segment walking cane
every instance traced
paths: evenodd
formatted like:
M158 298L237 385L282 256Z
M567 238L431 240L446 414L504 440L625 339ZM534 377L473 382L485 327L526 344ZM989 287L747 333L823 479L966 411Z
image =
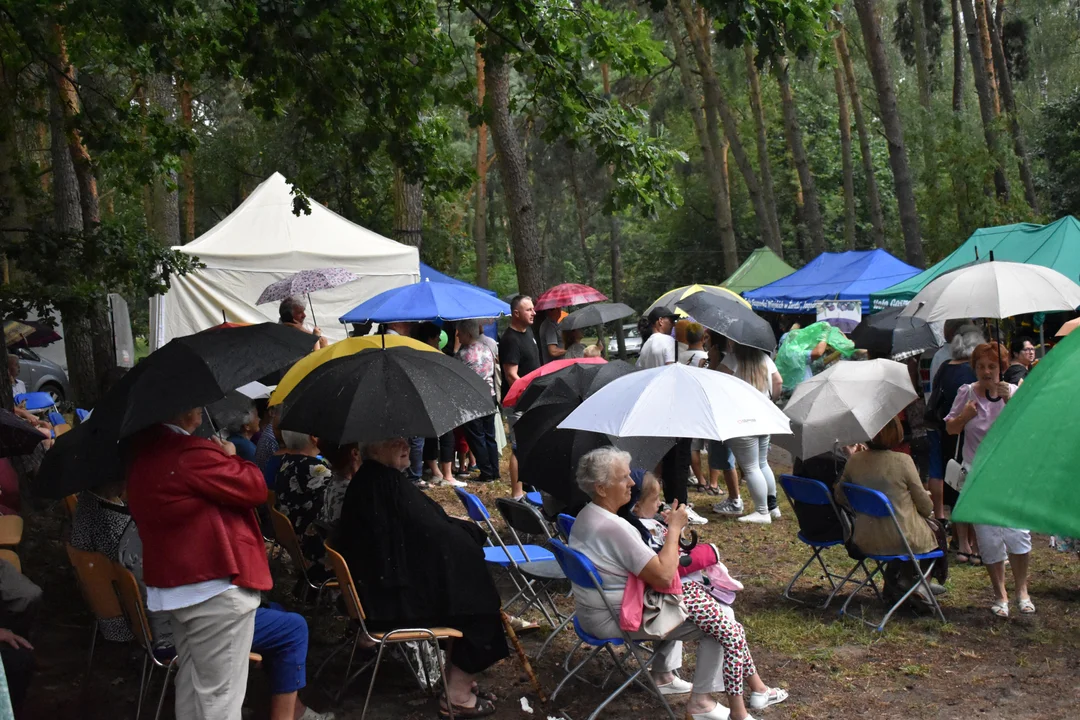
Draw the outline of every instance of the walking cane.
M500 613L504 628L517 654L532 685L538 696L541 703L547 703L547 699L527 657L525 651L512 626L510 618L506 612L500 609Z

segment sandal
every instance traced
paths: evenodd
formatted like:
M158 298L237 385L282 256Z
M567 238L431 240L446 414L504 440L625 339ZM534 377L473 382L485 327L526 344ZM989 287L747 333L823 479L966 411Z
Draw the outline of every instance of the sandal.
M1009 607L1007 601L998 601L993 604L990 609L991 613L998 617L1007 619L1009 616Z
M1030 598L1021 598L1018 602L1020 614L1033 614L1037 611Z
M472 693L482 700L486 700L490 702L494 702L498 700L497 696L491 691L479 688L477 685L472 688Z
M460 718L464 720L471 718L475 718L486 717L494 714L496 709L493 703L489 700L477 696L476 702L473 707L461 706L448 703L446 695L442 693L439 700L439 715L446 718L450 718L450 709L452 709L454 718Z
M981 557L981 555L974 553L969 554L970 562L971 566L982 566L983 564Z
M957 551L956 556L956 564L968 564L970 559L970 554Z

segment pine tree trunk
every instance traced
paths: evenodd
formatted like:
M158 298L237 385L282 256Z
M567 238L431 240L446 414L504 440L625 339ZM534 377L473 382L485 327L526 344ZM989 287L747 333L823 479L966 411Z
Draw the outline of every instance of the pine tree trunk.
M973 73L978 100L985 141L992 159L995 163L994 178L996 193L999 199L1007 202L1009 197L1009 187L1004 168L996 126L996 117L989 79L986 72L986 64L980 39L978 25L971 0L959 0L962 11L973 69Z
M924 268L924 258L912 180L891 72L887 60L879 21L873 0L855 0L855 6L863 32L868 62L877 92L880 115L888 144L890 164L893 174L899 214L904 240L906 262L916 267Z
M825 251L825 239L818 194L803 141L802 132L798 122L797 111L790 84L790 66L786 57L781 57L774 62L774 73L779 85L786 131L804 197L803 216L810 234L813 253L815 257Z
M859 139L860 151L866 186L867 203L871 222L871 233L874 246L878 248L885 248L884 218L877 184L868 128L864 116L853 65L846 41L846 27L841 25L834 40L834 46L844 70L846 84L851 100L851 106ZM833 10L840 12L838 4Z
M404 173L400 168L395 168L393 180L394 215L392 236L394 240L420 249L422 245L423 199L423 183L411 183L406 180Z
M156 178L151 185L150 192L151 210L148 222L151 232L157 241L165 247L173 247L181 244L179 191L177 174L173 171L168 171L164 176ZM147 75L146 91L149 108L162 112L168 125L176 122L177 106L173 78L169 75L158 73Z
M750 94L750 103L755 125L755 136L758 158L758 166L761 178L761 188L764 201L769 213L769 222L775 244L769 246L779 257L783 258L782 236L778 222L776 197L770 159L768 154L767 129L761 96L760 81L753 48L750 43L745 43L744 50Z
M993 23L989 28L993 61L997 75L1000 94L1009 122L1009 127L1013 142L1013 146L1019 165L1019 172L1024 188L1025 200L1036 214L1039 210L1030 163L1030 159L1021 127L1006 60L997 24ZM990 12L987 0L979 0L984 6L984 15L989 18Z
M497 156L500 178L509 220L519 292L537 298L543 291L542 258L536 222L536 210L528 174L524 150L509 111L510 91L510 66L506 57L489 55L485 57L486 64L485 83L487 98L490 104L490 127ZM501 48L493 48L497 54Z
M963 112L964 56L959 4L957 0L951 0L953 52L953 74L952 97L952 109L955 114Z
M488 129L486 124L481 123L477 128L476 169L477 179L473 221L473 238L475 250L477 285L487 288L489 284L489 258L487 238L487 181ZM478 44L475 52L478 107L483 108L485 95L484 60Z
M982 54L988 87L989 96L991 100L995 118L1001 114L1001 101L999 91L998 79L996 75L993 61L989 28L989 17L984 5L980 0L976 0L974 6L976 21L975 25L977 29L979 42Z
M922 109L922 117L923 181L930 194L937 195L937 174L934 142L933 119L931 104L931 84L923 0L909 0L908 4L913 22L919 102Z
M27 206L25 197L17 178L19 162L15 130L12 114L6 113L0 117L0 247L6 247L13 243L25 241L25 233L18 229L27 227ZM10 378L6 372L0 372L0 407L9 410L13 409L13 398ZM0 107L14 107L5 70L0 68ZM6 343L0 343L0 369L7 369L8 355ZM3 281L5 285L10 282L7 254L0 256L3 268Z
M585 205L581 193L575 162L576 152L569 149L570 181L575 204L577 224L581 251L586 265L586 275L589 286L595 287L596 283L595 265L587 244L586 220Z
M192 242L195 237L195 171L193 153L186 151L181 156L182 167L184 220L184 229L181 241L185 244ZM192 88L188 81L184 80L180 86L179 102L180 106L181 120L186 131L191 132L193 128L192 99Z
M89 231L100 222L97 187L90 157L77 126L76 119L80 112L79 99L74 83L76 70L69 61L63 30L59 25L54 25L53 32L58 52L50 69L50 75L56 89L62 121L61 131L66 141L71 159L76 180L82 227ZM53 124L53 132L58 128Z
M845 215L845 246L850 250L856 249L856 214L854 190L854 175L850 119L847 101L847 95L843 76L843 72L838 64L833 67L835 92L837 96L842 159L843 182Z

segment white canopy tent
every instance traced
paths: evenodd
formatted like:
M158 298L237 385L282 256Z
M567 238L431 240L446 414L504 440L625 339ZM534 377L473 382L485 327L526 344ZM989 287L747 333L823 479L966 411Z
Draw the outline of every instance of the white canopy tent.
M292 191L284 176L276 172L254 190L230 215L190 244L173 248L198 258L207 267L174 280L168 294L151 299L151 348L158 348L173 338L190 334L227 321L256 323L277 320L277 304L254 305L264 287L300 270L333 267L345 268L359 276L360 280L312 295L314 311L325 336L335 341L346 335L337 318L370 297L392 288L419 281L419 256L417 248L392 241L349 221L312 200L309 214L294 215Z

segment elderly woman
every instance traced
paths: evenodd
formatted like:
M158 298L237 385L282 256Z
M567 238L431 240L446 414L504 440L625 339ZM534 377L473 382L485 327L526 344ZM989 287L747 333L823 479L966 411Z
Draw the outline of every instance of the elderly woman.
M474 524L448 516L440 505L414 486L402 473L409 465L409 445L403 437L364 445L363 462L347 489L341 515L331 543L348 563L372 632L405 627L452 627L464 633L449 649L447 675L450 697L441 699L440 714L446 716L450 705L456 718L482 717L496 713L491 694L476 690L475 675L509 655L500 617L501 602L484 558L484 533Z
M260 429L260 420L254 404L249 401L241 404L230 398L207 408L219 430L225 434L228 442L232 442L236 448L236 456L254 463L257 447L252 438Z
M972 354L971 363L978 381L961 387L946 418L946 429L952 436L964 432L963 465L969 471L981 441L1018 387L1001 380L1001 371L1008 359L1005 349L998 343L985 343L979 345ZM1029 530L976 524L975 529L981 553L993 586L995 597L991 612L998 617L1007 618L1009 614L1008 596L1006 591L1004 563L1007 556L1010 561L1019 599L1018 607L1021 614L1033 614L1036 609L1028 594L1028 574L1031 546Z
M687 621L663 638L652 671L655 682L664 695L691 694L685 710L692 720L727 720L730 712L711 697L712 692L726 692L732 720L751 718L743 698L743 683L750 687L749 709L761 709L787 699L786 690L767 687L756 672L746 641L743 626L724 613L720 604L696 581L682 584L682 605L688 616ZM678 539L687 522L686 508L675 502L667 518L668 534L659 553L653 551L635 528L617 512L630 501L633 484L629 468L630 454L605 446L583 456L577 469L577 483L592 499L577 516L569 541L570 547L586 555L597 568L603 581L603 595L618 613L630 573L654 589L669 588L678 573L679 557ZM619 622L609 613L598 589L574 586L576 615L584 630L599 637L620 637ZM673 674L681 663L681 640L699 640L693 686ZM661 638L641 636L655 641Z
M479 473L476 479L482 482L490 482L500 479L499 462L500 456L496 439L495 425L498 409L496 397L496 356L482 340L480 324L477 320L464 320L457 323L457 336L460 346L455 356L477 374L487 385L491 393L492 403L492 414L469 421L462 428L467 440L469 448L475 457Z
M929 493L923 488L918 471L910 455L892 450L903 442L904 434L902 422L895 416L871 440L867 450L853 454L846 462L841 481L873 489L885 494L892 505L901 528L915 554L930 552L944 544L944 534L931 518L933 506ZM897 533L891 519L856 514L852 541L865 553L877 555L900 555L906 552L903 541ZM885 570L885 584L886 598L898 598L918 580L911 562L889 562ZM935 565L935 577L942 582L946 579L947 567L943 557ZM837 486L835 492L839 503L849 506L843 486ZM924 603L930 603L921 586L915 593Z

